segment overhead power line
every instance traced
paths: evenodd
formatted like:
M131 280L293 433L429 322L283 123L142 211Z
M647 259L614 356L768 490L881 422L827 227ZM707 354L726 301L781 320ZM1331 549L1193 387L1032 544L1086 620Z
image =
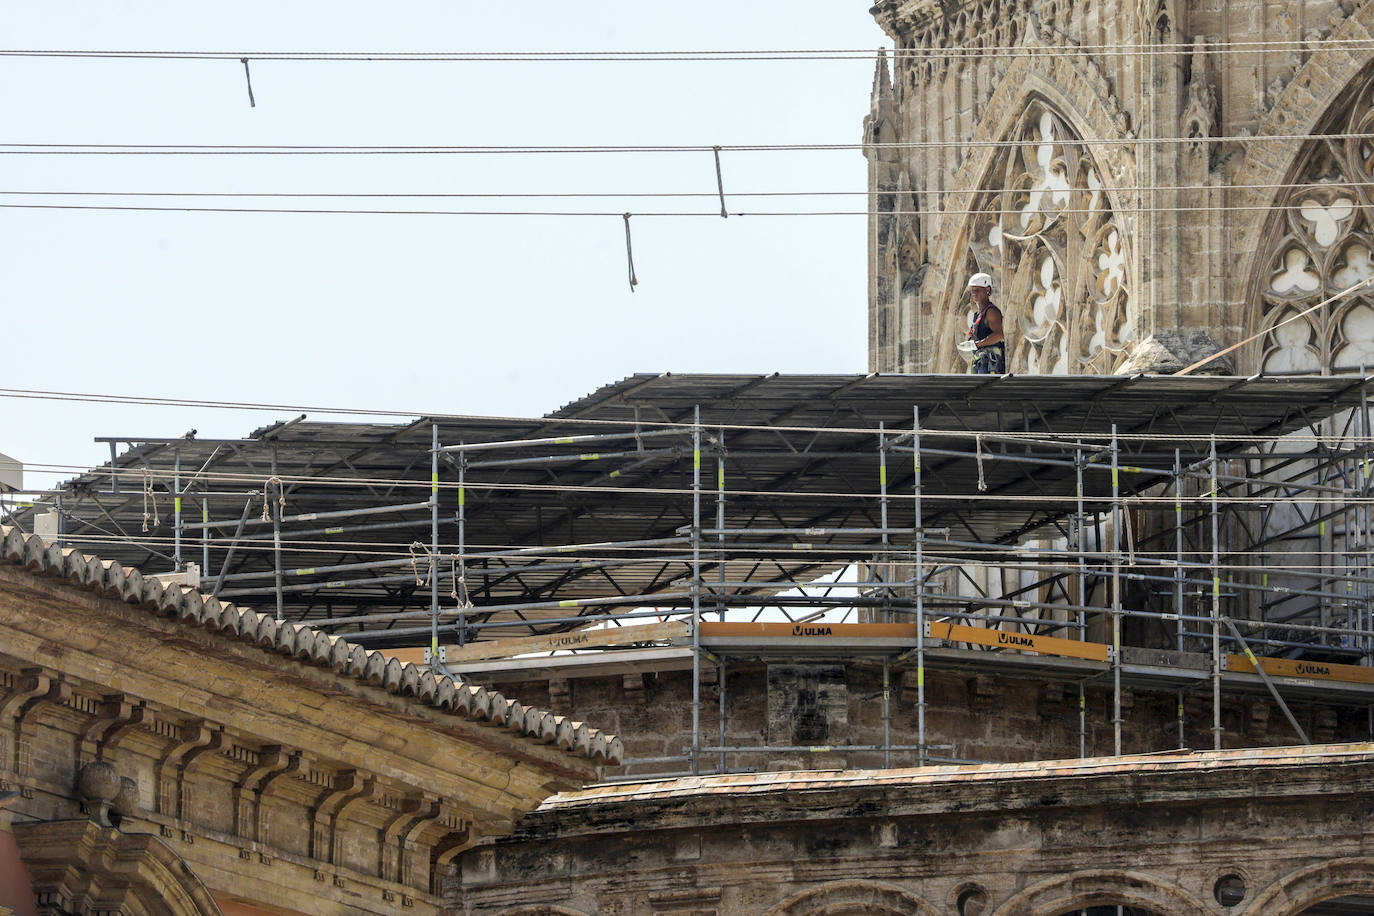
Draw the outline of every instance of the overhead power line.
M708 62L751 61L871 61L878 49L870 48L755 49L559 50L381 51L126 49L0 49L0 57L163 60L266 61L317 62L525 62L546 63L569 62ZM1118 43L977 45L945 48L883 48L884 52L897 62L937 59L981 59L1051 52L1137 57L1179 55L1197 50L1190 41L1143 45L1137 42ZM1209 54L1248 54L1266 51L1319 50L1359 51L1374 48L1374 38L1327 38L1318 40L1241 40L1208 42L1205 49Z
M0 155L205 156L349 155L571 155L779 152L848 152L868 150L889 150L992 149L1024 146L1036 142L1020 138L995 140L948 140L868 143L644 144L561 145L554 144L452 145L435 144L393 145L150 144L0 142ZM1207 137L1179 136L1088 138L1063 138L1042 142L1081 147L1138 147L1185 144L1194 145L1285 143L1312 140L1374 140L1374 132L1343 133L1247 134Z

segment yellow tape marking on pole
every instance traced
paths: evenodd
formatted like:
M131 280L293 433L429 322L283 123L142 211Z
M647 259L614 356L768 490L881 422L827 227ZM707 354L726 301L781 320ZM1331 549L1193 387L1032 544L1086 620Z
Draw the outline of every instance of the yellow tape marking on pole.
M881 486L886 487L888 480L886 464L885 465L880 466L880 482Z
M576 607L581 603L575 599L565 599L559 601L558 606L561 607Z
M343 533L344 529L343 527L334 527L330 528L325 528L324 531L325 534L336 534Z
M586 453L579 455L579 460L586 461L598 460L600 457L599 453Z
M174 506L175 512L179 514L182 509L182 500L179 496L174 498Z
M701 466L701 450L698 448L693 450L694 470L699 470Z

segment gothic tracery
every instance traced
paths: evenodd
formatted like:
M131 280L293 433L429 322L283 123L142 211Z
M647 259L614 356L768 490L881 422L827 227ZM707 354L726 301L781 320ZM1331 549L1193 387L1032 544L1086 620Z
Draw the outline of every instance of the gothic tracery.
M1374 76L1363 82L1341 118L1328 125L1327 136L1312 141L1302 157L1292 183L1283 193L1276 211L1280 215L1270 233L1268 269L1260 293L1261 325L1269 329L1262 342L1260 365L1265 374L1328 373L1356 372L1374 365L1374 292L1363 290L1321 308L1313 306L1374 276L1374 203L1367 188L1374 177L1374 143L1367 138L1374 127Z
M1136 335L1130 307L1127 235L1118 227L1091 152L1059 116L1039 101L1029 104L1008 137L1010 141L995 157L983 193L976 204L970 270L988 271L1001 282L1000 302L1013 329L1013 371L1032 374L1112 373L1128 355Z

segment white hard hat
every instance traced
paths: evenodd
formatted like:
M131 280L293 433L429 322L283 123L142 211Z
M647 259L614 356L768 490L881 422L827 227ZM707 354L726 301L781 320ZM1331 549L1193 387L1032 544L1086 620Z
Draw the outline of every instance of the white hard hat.
M990 274L979 272L970 277L967 284L968 287L985 287L991 290L993 283Z

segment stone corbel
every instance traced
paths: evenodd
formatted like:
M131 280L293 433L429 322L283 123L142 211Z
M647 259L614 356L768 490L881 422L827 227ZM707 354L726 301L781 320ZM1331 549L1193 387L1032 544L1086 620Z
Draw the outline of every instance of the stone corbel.
M71 699L71 689L58 675L37 667L22 670L13 691L0 706L0 726L5 726L9 734L10 746L0 760L4 761L17 776L22 776L25 770L23 756L23 728L27 716L42 702L64 704Z
M102 698L99 712L82 731L77 740L76 767L78 771L87 763L103 760L108 750L112 749L123 731L144 721L147 708L141 703L132 702L124 694L112 694Z
M376 791L375 777L365 776L352 769L338 772L333 778L331 787L320 794L310 809L311 829L310 856L317 861L337 864L334 859L336 849L335 836L339 816L348 805L364 797L371 797Z
M405 864L406 850L422 827L439 817L443 810L438 796L422 792L402 798L400 807L382 827L378 840L379 851L377 872L384 881L407 883L402 876L408 870Z
M367 776L363 781L360 789L344 800L336 809L331 820L330 831L331 835L330 856L330 863L334 865L342 864L342 835L338 828L346 813L355 806L369 800L375 799L380 793L380 787L375 776Z
M185 775L187 769L200 754L220 748L223 740L223 731L201 720L193 720L182 725L179 731L179 741L168 749L155 767L156 799L156 810L162 815L182 819L185 797Z
M260 749L257 756L257 763L247 769L234 785L232 791L233 817L233 834L248 839L257 839L253 828L257 821L256 812L260 803L262 788L273 775L287 770L295 759L299 766L299 757L294 757L283 745L269 745Z
M270 787L280 780L289 778L301 772L309 772L309 759L303 751L297 751L290 754L284 765L274 767L267 775L263 776L255 792L251 838L256 843L264 842L265 824L262 815L263 810L262 801L266 796Z
M443 878L448 866L457 855L475 845L478 838L471 822L463 820L459 829L451 830L439 838L430 849L429 864L429 889L431 894L443 895Z

